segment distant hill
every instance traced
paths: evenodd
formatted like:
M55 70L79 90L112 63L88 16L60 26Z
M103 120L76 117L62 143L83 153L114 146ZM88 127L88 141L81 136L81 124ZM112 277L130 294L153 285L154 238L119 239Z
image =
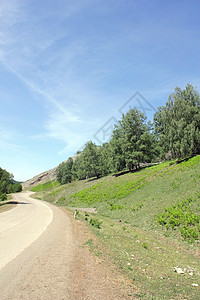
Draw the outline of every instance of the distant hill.
M41 184L51 180L55 180L56 178L56 171L57 167L51 169L39 174L28 180L22 183L23 189L29 189L39 184Z
M23 189L30 189L35 186L39 184L42 184L47 182L51 180L56 180L56 170L58 166L56 166L56 167L43 172L24 182L22 184ZM79 154L77 154L73 156L72 159L75 160L77 156L81 155ZM66 159L65 161L62 162L66 162Z

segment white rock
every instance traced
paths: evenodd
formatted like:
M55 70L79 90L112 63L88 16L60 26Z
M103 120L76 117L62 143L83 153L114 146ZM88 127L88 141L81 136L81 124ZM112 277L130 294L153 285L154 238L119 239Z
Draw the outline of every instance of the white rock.
M185 274L183 270L179 267L174 267L174 271L178 273L179 274Z
M193 282L192 286L196 287L200 286L198 284L194 283Z

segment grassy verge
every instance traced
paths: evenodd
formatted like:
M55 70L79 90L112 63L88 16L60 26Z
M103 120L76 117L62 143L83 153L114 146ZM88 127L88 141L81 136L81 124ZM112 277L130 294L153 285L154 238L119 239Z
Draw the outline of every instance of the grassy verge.
M7 211L15 207L17 205L15 204L10 203L10 201L12 198L12 196L10 195L8 195L8 200L0 202L0 213Z
M96 180L74 182L65 186L56 186L49 190L37 193L38 198L51 202L57 202L58 205L66 207L95 207L98 213L94 215L79 211L79 217L87 223L89 227L97 236L104 246L103 251L97 250L109 257L118 267L141 291L133 296L144 299L199 299L200 287L200 271L199 228L200 176L200 155L178 164L174 162L167 162L151 167L145 168L138 172L125 174L118 177L109 176ZM188 231L194 233L193 229L197 233L191 238L187 238ZM174 267L180 267L183 273L179 274L175 271ZM183 229L186 230L185 237Z

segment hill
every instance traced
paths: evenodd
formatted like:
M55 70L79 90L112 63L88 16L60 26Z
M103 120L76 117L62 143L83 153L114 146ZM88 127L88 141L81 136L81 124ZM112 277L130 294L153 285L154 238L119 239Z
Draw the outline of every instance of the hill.
M57 166L53 168L43 172L26 181L22 183L23 189L30 189L40 184L43 184L50 181L56 181L56 170L58 166ZM72 157L73 161L75 161L76 157L77 157L81 154L77 154ZM62 162L64 163L68 160L66 160Z
M41 173L26 181L22 183L23 189L30 189L39 184L43 184L51 180L56 180L56 169L57 167L54 168Z
M40 191L34 195L40 199L62 206L72 211L78 208L78 218L87 223L89 227L98 238L98 243L89 240L87 244L94 253L103 258L108 257L141 291L133 296L145 299L198 299L200 282L200 267L199 263L200 255L199 245L200 227L200 155L178 163L174 161L166 162L134 172L127 173L120 176L114 176L110 175L99 179L76 181L66 185L60 185L54 180L34 187L33 191Z

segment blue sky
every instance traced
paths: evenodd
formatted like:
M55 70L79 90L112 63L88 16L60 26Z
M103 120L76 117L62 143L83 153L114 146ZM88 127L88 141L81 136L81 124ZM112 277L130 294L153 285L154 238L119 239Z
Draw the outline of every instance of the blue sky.
M53 167L74 154L88 141L105 142L115 121L120 119L121 113L130 107L136 106L142 109L150 120L157 107L164 104L176 86L184 88L187 83L191 83L200 91L200 20L199 16L200 0L117 0L92 0L88 1L50 0L0 0L0 166L14 174L16 180L24 180Z

